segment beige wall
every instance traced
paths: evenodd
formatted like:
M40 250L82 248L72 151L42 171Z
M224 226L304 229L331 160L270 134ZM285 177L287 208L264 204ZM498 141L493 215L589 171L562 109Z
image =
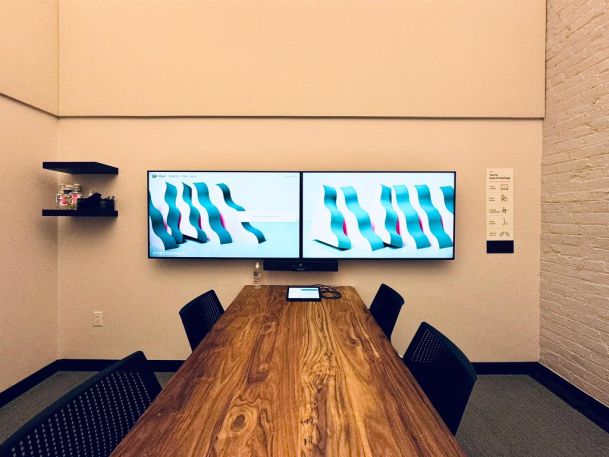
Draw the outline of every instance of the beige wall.
M539 359L539 244L541 124L543 113L545 1L531 0L376 2L255 2L79 0L0 2L0 92L43 109L63 115L106 115L110 118L54 118L3 97L0 101L0 151L8 158L9 179L3 180L4 196L24 188L35 205L24 205L17 199L4 199L13 217L2 246L2 291L0 390L58 357L117 358L141 348L153 359L184 358L190 351L176 312L185 302L205 289L215 288L226 306L251 277L251 261L155 261L146 259L146 170L150 168L221 169L456 169L458 174L457 260L450 262L342 262L338 274L266 273L265 283L318 282L355 285L368 304L382 281L403 293L407 302L394 333L393 345L402 353L420 321L426 319L447 333L476 361L518 361ZM39 216L40 206L51 205L57 175L40 169L40 162L55 155L58 160L95 160L119 166L118 177L73 177L86 185L117 196L118 219L52 219ZM484 175L485 167L515 167L516 177L516 254L485 255ZM234 115L310 115L437 117L446 119L303 119L172 117L167 116ZM104 327L92 328L91 312L104 311ZM501 117L496 120L448 119L452 117ZM145 119L115 118L122 115L165 116Z
M396 0L376 1L270 0L260 1L162 0L136 1L114 0L60 0L60 114L65 115L167 115L374 116L429 117L543 117L545 0Z
M58 0L0 0L0 93L22 101L51 113L58 113Z
M120 167L120 175L87 180L94 188L116 196L119 216L116 220L60 220L59 277L60 357L117 358L139 348L153 359L186 358L190 350L177 313L180 307L193 297L210 288L216 289L223 303L228 305L244 284L251 283L251 261L163 261L147 259L146 169L404 169L456 169L457 175L456 261L341 262L338 274L265 273L266 283L318 282L354 285L368 304L383 280L406 296L406 305L394 333L393 344L402 353L421 320L428 320L452 337L474 361L538 361L539 303L539 244L541 121L459 120L154 119L62 119L59 123L59 155L61 160L98 160ZM516 183L516 253L512 255L486 255L485 250L485 167L515 167ZM104 328L93 328L91 316L94 309L104 311Z
M51 203L56 189L56 175L42 169L42 160L53 160L56 153L56 137L57 119L0 95L0 155L3 160L2 178L0 184L1 205L3 218L0 246L0 358L0 392L57 359L57 221L52 218L43 218L40 213L45 201Z
M547 116L543 124L542 199L541 330L541 362L545 365L602 402L609 406L609 153L607 147L609 136L609 0L588 1L583 9L578 3L566 0L549 0L548 5Z

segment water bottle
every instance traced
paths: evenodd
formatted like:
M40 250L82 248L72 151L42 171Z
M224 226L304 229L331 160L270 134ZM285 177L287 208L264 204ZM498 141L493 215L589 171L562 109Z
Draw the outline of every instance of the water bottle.
M262 277L262 269L260 265L259 261L256 261L253 272L253 284L255 288L259 288L261 287Z

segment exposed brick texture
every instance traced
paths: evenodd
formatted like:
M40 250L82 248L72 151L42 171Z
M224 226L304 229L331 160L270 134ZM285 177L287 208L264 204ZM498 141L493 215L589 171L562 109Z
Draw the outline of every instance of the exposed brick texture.
M543 124L541 278L541 363L605 404L609 406L609 0L547 0L546 84L546 117Z

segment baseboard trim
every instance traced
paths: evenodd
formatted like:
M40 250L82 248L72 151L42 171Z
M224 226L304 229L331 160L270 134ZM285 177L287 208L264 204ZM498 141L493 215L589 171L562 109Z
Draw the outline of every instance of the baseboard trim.
M536 366L539 365L538 362L475 362L472 363L478 375L528 375L535 370Z
M177 371L181 367L185 360L151 360L150 362L153 371L158 372L173 372Z
M57 361L58 367L57 371L101 371L119 360L112 359L60 359ZM171 371L177 371L183 363L183 360L148 360L152 370L156 372Z
M571 406L596 424L604 430L609 433L609 407L605 405L581 390L553 371L538 362L536 369L530 376Z
M106 368L119 360L113 359L60 359L57 361L58 365L58 371L100 371Z
M0 407L1 407L26 392L58 371L58 361L56 360L8 388L0 393Z
M0 393L0 408L26 392L59 371L101 371L119 360L109 359L58 359L13 385ZM177 371L184 361L182 360L148 360L153 371L160 372L166 372Z

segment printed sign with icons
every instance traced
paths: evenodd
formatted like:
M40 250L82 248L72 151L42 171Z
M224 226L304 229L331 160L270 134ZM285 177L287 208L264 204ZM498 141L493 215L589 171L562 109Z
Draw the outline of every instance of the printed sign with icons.
M513 213L514 209L514 172L512 168L488 168L486 179L486 210L487 232L487 253L514 253L514 217Z

